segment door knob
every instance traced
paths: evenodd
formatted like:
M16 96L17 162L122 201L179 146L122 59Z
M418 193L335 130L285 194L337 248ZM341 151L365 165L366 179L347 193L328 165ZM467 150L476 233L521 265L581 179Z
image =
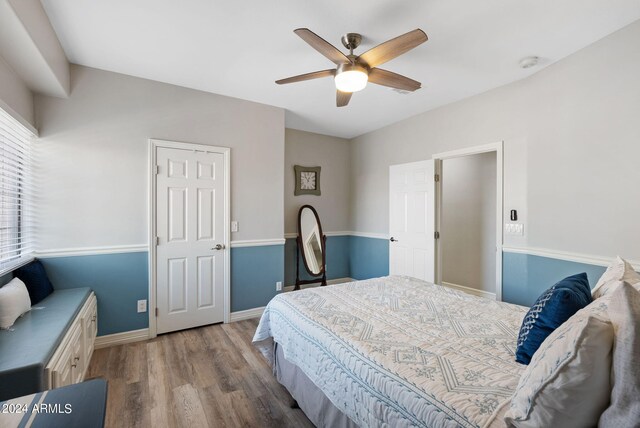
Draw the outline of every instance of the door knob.
M392 242L397 242L400 240L398 240L393 237L391 237L390 240Z
M221 250L225 248L225 245L223 244L216 244L216 246L211 250Z

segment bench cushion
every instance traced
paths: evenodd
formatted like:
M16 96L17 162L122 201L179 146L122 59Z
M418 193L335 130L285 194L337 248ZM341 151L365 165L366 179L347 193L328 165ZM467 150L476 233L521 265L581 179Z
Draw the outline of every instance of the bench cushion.
M11 331L0 331L0 401L44 390L45 386L44 369L91 292L91 288L77 288L56 291L36 305L26 314L15 323Z

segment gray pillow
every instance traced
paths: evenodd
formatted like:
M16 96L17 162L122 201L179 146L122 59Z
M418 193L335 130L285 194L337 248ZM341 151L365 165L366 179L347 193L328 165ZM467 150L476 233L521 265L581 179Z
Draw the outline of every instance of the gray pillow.
M608 310L614 329L615 334L612 364L612 374L613 386L610 405L602 414L599 421L599 427L640 427L640 366L637 359L640 354L640 293L626 281L622 286L617 287L611 295L611 299Z

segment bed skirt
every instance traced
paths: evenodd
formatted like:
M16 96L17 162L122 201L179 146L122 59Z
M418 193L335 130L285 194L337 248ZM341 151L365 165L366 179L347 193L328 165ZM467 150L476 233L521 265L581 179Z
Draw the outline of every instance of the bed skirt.
M333 405L333 404L319 388L294 364L288 361L284 356L282 349L274 341L273 350L273 367L274 375L279 382L288 390L291 395L297 402L300 408L314 425L319 428L327 427L356 428L357 426L350 418Z

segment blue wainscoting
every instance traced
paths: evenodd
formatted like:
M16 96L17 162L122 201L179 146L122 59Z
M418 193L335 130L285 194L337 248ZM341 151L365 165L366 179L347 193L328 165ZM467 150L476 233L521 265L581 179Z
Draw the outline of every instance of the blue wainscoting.
M354 279L361 280L389 275L389 241L385 239L354 236L350 236L350 277Z
M148 299L149 276L148 271L148 252L143 252L57 257L48 257L41 260L55 289L89 287L93 289L98 299L99 324L98 335L105 335L146 328L148 327L148 313L137 313L137 300ZM265 306L276 293L275 282L284 280L284 245L280 245L231 248L231 312Z
M350 277L350 268L349 264L350 256L350 236L345 235L343 236L328 236L326 244L327 248L327 258L326 262L327 270L327 280ZM285 245L285 286L290 286L295 284L296 274L296 238L287 238ZM300 272L300 278L304 280L312 279L305 269L301 256L299 254Z
M41 258L47 273L56 289L91 287L97 295L99 316L98 335L105 335L140 329L148 327L148 314L136 312L137 300L148 299L148 252L134 252L130 253L56 257ZM284 285L292 285L295 281L295 239L287 239L285 245L235 247L231 249L231 313L265 306L277 293L275 287L276 281L284 281ZM592 288L604 271L605 267L519 253L503 252L503 300L529 307L543 291L564 277L586 271ZM360 280L388 275L389 242L385 239L351 236L331 236L327 238L328 279L349 277ZM11 276L5 275L2 279L6 282Z
M526 306L531 306L540 295L547 289L563 278L577 273L586 272L592 289L604 272L606 267L532 255L517 253L503 252L503 301Z
M98 303L98 336L140 329L148 328L148 313L137 313L137 300L148 299L149 278L148 273L148 252L143 252L42 258L41 261L55 289L62 289L84 287L89 287L95 292Z
M272 245L268 246L238 247L231 249L231 312L246 310L264 306L276 295L276 282L284 280L284 245Z

